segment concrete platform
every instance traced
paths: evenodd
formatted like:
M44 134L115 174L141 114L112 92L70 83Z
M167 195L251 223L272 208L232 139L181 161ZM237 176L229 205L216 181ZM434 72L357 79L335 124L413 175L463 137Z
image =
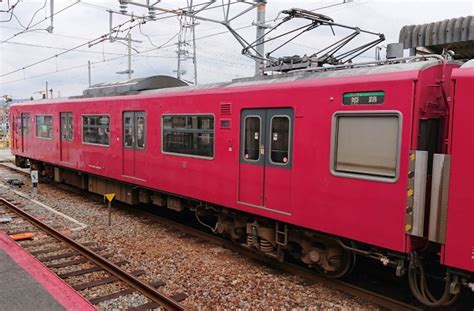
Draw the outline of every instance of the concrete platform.
M8 161L10 162L14 162L15 158L11 153L11 150L7 148L0 148L0 162L4 162Z
M3 232L0 231L0 310L18 311L39 310L57 311L62 310L96 310L94 306L92 305L62 280L50 271L40 262L35 258L26 252Z

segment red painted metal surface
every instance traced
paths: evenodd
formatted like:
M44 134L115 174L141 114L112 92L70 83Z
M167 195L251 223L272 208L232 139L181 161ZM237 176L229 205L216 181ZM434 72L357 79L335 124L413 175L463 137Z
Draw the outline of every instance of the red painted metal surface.
M446 265L474 272L474 193L472 187L472 177L474 174L474 124L473 120L474 112L474 98L472 94L474 86L474 68L460 68L453 71L454 90L455 94L452 120L453 128L451 136L451 169L448 208L448 221L446 235L446 244L444 250L444 262Z
M263 216L319 231L340 236L400 252L411 251L404 232L409 151L417 134L413 132L419 113L433 95L422 90L420 86L437 83L442 75L443 67L439 64L423 71L417 70L351 77L323 79L200 90L120 97L69 100L52 104L44 103L18 104L12 106L12 118L16 118L21 111L29 111L33 120L35 115L48 113L53 115L54 132L52 140L36 138L33 128L29 140L29 148L26 153L14 147L15 154L143 186L193 198ZM331 128L335 111L396 111L402 115L401 129L400 166L397 180L393 182L382 182L334 176L330 170ZM245 109L291 108L294 113L292 167L284 170L274 167L256 168L240 162L240 112ZM168 113L203 113L215 115L215 154L212 160L166 154L161 153L161 115ZM146 151L135 153L135 171L133 176L124 167L122 120L123 111L144 110L147 115ZM110 147L82 144L81 114L110 114ZM59 113L63 111L72 111L74 115L74 138L69 155L70 163L59 161ZM370 91L385 91L385 102L381 105L343 106L342 101L343 93ZM232 115L221 115L220 106L223 102L232 104ZM223 129L218 126L223 119L230 120L231 129Z

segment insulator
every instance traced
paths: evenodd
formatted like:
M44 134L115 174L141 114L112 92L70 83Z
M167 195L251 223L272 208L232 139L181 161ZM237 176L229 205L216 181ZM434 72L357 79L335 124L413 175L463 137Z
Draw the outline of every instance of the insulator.
M127 4L122 4L122 3L118 6L120 7L120 11L122 14L126 14L128 10Z
M149 16L149 19L154 20L156 19L156 13L155 8L151 7L150 7L148 12Z

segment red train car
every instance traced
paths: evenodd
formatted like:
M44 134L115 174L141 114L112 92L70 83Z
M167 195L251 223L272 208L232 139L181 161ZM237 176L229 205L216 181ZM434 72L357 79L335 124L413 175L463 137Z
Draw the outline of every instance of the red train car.
M474 61L470 60L460 68L454 70L452 79L454 92L451 114L452 130L449 138L450 144L449 154L451 155L449 192L447 213L446 244L443 261L446 265L463 269L467 271L474 272L474 196L471 179L474 174L474 140L472 136L474 132L474 124L472 120L474 113L473 99L474 75Z
M296 257L334 277L342 275L349 271L356 254L375 258L386 265L396 266L400 276L407 268L415 278L422 262L416 254L431 241L435 248L442 247L442 258L435 259L453 268L446 282L456 289L461 283L470 284L474 272L472 258L461 258L473 244L472 229L466 238L465 227L472 217L472 197L467 189L472 167L468 160L472 152L472 144L465 144L472 129L468 119L473 110L469 105L473 75L470 68L455 69L455 105L450 105L451 73L458 65L448 64L440 58L428 57L319 70L224 83L211 86L183 87L143 92L139 95L45 101L17 104L11 107L13 152L19 166L28 163L43 174L96 193L116 192L119 200L132 204L149 203L181 211L191 210L216 233L227 235L269 255L281 259L285 256ZM448 304L458 293L451 289L438 301L429 300L426 304ZM451 190L446 192L446 170L452 169ZM434 155L451 153L453 158L440 158ZM444 203L449 193L449 205ZM437 217L447 212L449 217Z

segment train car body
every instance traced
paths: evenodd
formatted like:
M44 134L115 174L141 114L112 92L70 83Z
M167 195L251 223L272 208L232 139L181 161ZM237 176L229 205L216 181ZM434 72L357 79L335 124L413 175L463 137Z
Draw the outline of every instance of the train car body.
M471 119L474 115L473 97L474 77L474 61L470 61L461 67L453 71L453 87L454 91L452 113L452 131L450 137L450 151L451 157L449 191L447 217L446 246L444 250L444 263L449 266L458 268L473 272L474 268L474 196L471 179L474 174L474 140L472 136L474 132L474 124Z
M452 70L460 66L437 58L414 58L406 61L360 66L348 66L339 70L321 70L197 87L184 87L145 92L139 95L32 102L12 105L10 115L13 126L12 151L21 166L26 158L38 167L54 167L49 172L57 181L65 181L96 193L119 192L118 199L131 204L142 202L182 210L190 199L197 203L193 207L198 217L200 207L213 210L224 208L212 230L238 240L247 236L247 244L279 257L281 249L292 249L289 245L298 245L302 262L322 266L325 272L348 271L339 258L347 251L370 256L393 266L402 274L405 267L404 258L425 247L428 239L426 232L432 229L428 193L442 193L444 182L430 184L434 153L446 154L452 152L452 181L449 195L448 222L434 219L434 230L447 232L444 239L433 238L443 250L442 262L469 275L474 271L472 258L467 253L472 250L472 193L467 182L472 174L472 123L468 120L472 113L472 68L455 69L455 88L450 87ZM455 105L448 105L455 89ZM466 227L471 230L466 241Z

